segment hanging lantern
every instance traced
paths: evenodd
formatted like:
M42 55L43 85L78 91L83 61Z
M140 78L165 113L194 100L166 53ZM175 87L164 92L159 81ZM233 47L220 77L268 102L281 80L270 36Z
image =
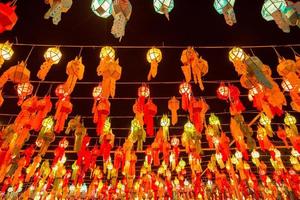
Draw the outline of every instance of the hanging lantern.
M22 104L24 100L27 96L32 94L33 88L32 84L31 84L28 82L24 83L21 83L17 85L17 93L19 98L18 105L21 105Z
M143 112L144 107L145 103L145 101L150 95L150 90L148 86L144 84L138 88L138 97L137 102L138 108L137 108L139 112Z
M251 153L251 156L256 159L258 159L260 156L259 152L255 150L254 149Z
M243 158L243 154L239 151L236 151L234 155L235 155L235 156L238 160Z
M73 0L61 0L57 1L51 0L46 0L44 1L47 5L48 3L50 6L49 10L45 13L44 18L45 19L47 19L52 18L52 22L54 25L58 25L58 24L61 20L62 13L66 13L71 7L73 3Z
M226 100L228 99L230 94L229 88L230 87L226 86L222 81L218 89L217 90L217 97L222 100Z
M209 118L209 124L211 125L220 126L220 121L218 117L213 113L212 112Z
M53 47L52 48L48 48L46 52L44 54L45 62L40 66L40 70L38 71L37 76L40 80L44 80L48 73L52 65L55 64L59 63L60 60L62 56L62 54L59 49L60 48Z
M182 158L179 162L179 167L182 169L184 169L186 165L186 163Z
M287 4L285 0L265 0L262 8L261 13L262 17L267 21L269 21L274 20L279 28L284 32L288 33L289 31L290 33L290 29L288 21L286 20L282 13L286 8Z
M288 113L287 112L284 119L284 123L289 126L291 126L295 125L297 121L296 118Z
M105 58L110 58L108 59L114 60L115 58L115 51L113 47L109 46L105 46L101 48L100 54L99 56L101 60Z
M254 96L258 94L258 93L262 91L263 88L261 84L258 84L258 87L253 87L250 89L249 89L248 93L248 97L249 101L253 101Z
M55 93L58 98L61 99L69 95L65 90L63 84L60 84L60 86L59 84L55 90Z
M241 61L241 62L245 60L247 56L243 49L238 47L235 47L231 49L229 53L229 59L231 62L240 61Z
M260 117L260 120L259 121L261 125L265 126L270 125L271 121L263 112Z
M234 7L235 0L215 0L214 3L214 7L217 12L224 15L224 18L227 24L231 26L237 22L236 19L233 7Z
M192 89L190 84L186 82L182 83L181 83L179 87L179 92L182 96L182 109L184 110L188 110L189 104L189 100L191 96L192 92Z
M169 12L171 12L174 7L174 0L154 0L153 3L155 11L160 14L164 14L169 21Z
M293 88L293 86L288 80L284 79L281 84L282 87L285 92L290 92Z
M178 146L180 143L180 141L177 137L173 137L171 140L171 145L174 146Z
M112 13L112 4L113 6L112 0L93 0L91 6L92 11L98 16L104 18L105 18L109 17Z
M11 2L6 2L8 3L0 3L0 33L1 33L7 30L12 30L12 29L16 23L16 22L18 18L15 12L16 6L11 6Z
M156 48L150 48L152 49L148 50L147 54L146 58L147 56L147 60L151 65L151 67L147 77L148 81L151 80L151 76L153 78L155 78L157 74L157 71L158 63L161 62L162 58L162 53L160 49Z
M177 110L178 110L180 105L179 106L179 101L177 100L175 96L173 96L170 100L169 98L168 104L168 108L171 112L171 119L172 125L175 125L177 123L178 119Z
M102 91L102 87L100 83L99 85L93 88L93 90L92 94L94 99L99 99L101 97Z
M12 48L11 49L12 45L12 43L11 45L8 41L4 43L1 43L0 46L0 69L3 64L5 60L10 60L14 52Z
M161 119L160 124L162 127L166 127L170 126L170 120L167 115L163 115L163 117Z

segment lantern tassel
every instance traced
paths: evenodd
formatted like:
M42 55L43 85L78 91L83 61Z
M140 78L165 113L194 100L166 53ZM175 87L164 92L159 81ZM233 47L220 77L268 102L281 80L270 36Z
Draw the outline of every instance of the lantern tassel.
M39 72L38 70L37 76L40 80L44 81L47 75L50 70L52 65L53 65L53 62L50 60L46 60L41 66Z
M149 82L151 80L151 76L153 78L155 78L157 74L158 64L155 60L151 62L151 65L150 70L148 74L147 79Z
M191 80L191 67L189 65L185 65L181 67L183 73L185 78L186 82L190 82Z

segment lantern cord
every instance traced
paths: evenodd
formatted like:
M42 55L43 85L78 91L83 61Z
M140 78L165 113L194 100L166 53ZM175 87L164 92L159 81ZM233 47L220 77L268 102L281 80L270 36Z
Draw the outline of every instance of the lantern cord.
M14 46L27 46L46 47L50 47L57 46L65 48L100 48L106 46L104 45L71 45L65 44L67 45L61 44L44 44L24 43L13 43ZM278 45L242 45L238 47L249 49L250 48L264 48L283 47L287 48L292 47L300 47L300 44L282 44ZM140 46L136 45L128 46L121 46L115 45L117 46L112 46L113 48L120 49L146 49L151 48L154 46L152 45L142 45ZM229 49L234 47L236 46L230 45L225 45L223 46L194 46L195 49ZM186 46L181 45L179 46L173 46L169 45L169 46L162 45L160 46L156 46L156 48L167 49L184 49L188 47Z
M294 49L291 45L289 48L291 49L295 56L300 56L300 54L294 50Z
M279 60L280 59L282 58L282 57L278 51L277 51L275 47L273 47L273 49L275 52Z
M83 49L82 45L80 48L79 55L78 56L80 57Z
M250 48L250 49L252 56L255 56L254 52L252 48Z
M12 6L16 6L15 5L17 2L17 0L12 0L14 1L11 1L10 5Z
M50 84L49 88L46 94L46 96L50 95L51 93L51 89L52 91L53 84Z
M40 87L40 84L42 83L39 82L35 92L34 96L36 96Z
M26 64L35 46L32 46L25 60L25 62Z

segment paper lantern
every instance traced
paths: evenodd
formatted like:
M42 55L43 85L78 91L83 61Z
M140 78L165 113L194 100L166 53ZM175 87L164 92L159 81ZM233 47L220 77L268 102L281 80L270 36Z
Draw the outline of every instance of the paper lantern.
M171 145L174 146L178 146L180 143L180 141L177 137L173 137L171 140Z
M285 92L289 92L293 89L293 85L287 80L284 79L281 84L282 87Z
M195 128L194 124L189 121L185 123L184 128L184 132L194 132L195 130Z
M163 115L163 117L161 119L160 124L162 127L166 127L170 126L170 120L167 115Z
M258 159L260 156L259 152L255 150L254 149L251 153L251 155L254 159Z
M37 76L40 80L44 80L48 73L50 69L53 64L57 64L60 60L62 56L62 54L59 49L60 48L53 47L52 48L48 48L44 54L45 62L40 66L40 70L38 71Z
M219 99L226 100L228 99L230 94L229 87L227 86L222 82L217 90L217 96Z
M59 84L55 90L56 97L57 95L59 98L63 98L69 95L65 90L63 85L61 83L60 86Z
M233 7L234 7L235 1L236 0L215 0L214 3L214 7L216 11L220 14L223 14L225 19L226 23L231 26L236 23L236 19Z
M32 94L33 88L32 84L31 84L28 82L24 83L21 83L17 85L17 93L19 97L18 105L20 105L24 102L23 101L27 96Z
M247 56L243 49L242 49L238 47L235 47L231 49L229 53L229 59L231 62L240 61L244 61Z
M8 41L4 43L1 43L0 46L0 68L4 62L4 60L10 60L14 52L12 48L11 49L12 43L11 45Z
M6 2L8 3L0 3L0 33L1 33L7 30L12 30L12 29L16 23L16 22L18 18L15 12L16 6L11 6L11 2Z
M98 16L104 18L105 18L109 17L112 13L112 4L113 6L112 0L93 0L91 6L92 11Z
M249 101L253 101L253 97L258 94L258 93L262 91L263 88L262 85L258 84L258 86L257 87L253 87L250 89L249 89L248 93L248 97Z
M242 159L243 155L240 151L236 151L235 154L234 154L237 159Z
M260 117L260 120L259 121L261 125L266 126L271 124L271 121L263 112Z
M155 11L160 14L164 14L169 21L169 12L171 12L174 7L174 0L154 0L153 3Z
M147 85L143 85L139 87L138 90L138 97L148 98L150 95L150 90L148 86Z
M192 89L190 84L186 82L182 83L181 83L179 87L179 92L182 96L182 108L183 110L187 110L189 105L189 100L192 93Z
M99 85L95 87L94 86L92 94L95 99L97 99L101 97L102 91L102 87L103 86Z
M101 60L105 58L108 58L114 60L115 58L115 49L114 51L113 47L109 46L105 46L101 48L100 54L99 56Z
M186 162L185 161L181 159L179 162L179 165L181 169L184 169L186 165Z
M300 153L296 150L293 148L292 147L291 155L293 155L295 157L300 157Z
M151 80L151 76L153 78L155 78L157 74L157 71L158 63L161 62L162 58L162 54L160 50L161 49L154 48L150 48L152 49L148 50L147 55L146 57L148 62L151 63L151 67L149 72L148 75L147 79L150 80Z
M59 63L60 60L62 56L61 50L60 52L59 48L53 47L50 48L48 48L44 54L44 56L45 60L49 60L55 64Z
M287 112L284 119L284 123L289 126L291 126L295 125L297 121L296 118L288 113Z
M219 118L214 114L212 112L209 118L209 124L212 125L220 126L220 122Z

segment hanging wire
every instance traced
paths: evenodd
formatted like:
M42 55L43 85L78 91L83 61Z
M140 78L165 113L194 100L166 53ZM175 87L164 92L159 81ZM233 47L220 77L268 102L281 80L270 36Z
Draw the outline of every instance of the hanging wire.
M17 2L17 0L12 0L10 4L11 6L15 6L15 5Z
M282 57L278 51L277 51L275 47L271 48L274 50L278 58L278 59L282 59Z
M58 44L47 44L27 43L13 43L13 45L18 46L29 46L44 47L48 47L59 46L65 48L100 48L105 46L107 45L78 45ZM282 47L292 47L290 46L296 47L300 47L300 44L281 44L279 45L242 45L239 47L244 48L263 48ZM146 49L154 47L152 46L154 45L149 45L133 46L135 45L129 46L127 45L121 46L116 45L111 47L118 49ZM236 46L230 45L227 46L225 45L221 46L194 46L195 49L227 49L235 47ZM183 45L175 46L168 46L163 45L159 46L156 46L156 48L167 49L184 49L188 47L188 46Z
M291 45L289 48L291 49L295 56L300 56L300 54L294 50L294 49Z

